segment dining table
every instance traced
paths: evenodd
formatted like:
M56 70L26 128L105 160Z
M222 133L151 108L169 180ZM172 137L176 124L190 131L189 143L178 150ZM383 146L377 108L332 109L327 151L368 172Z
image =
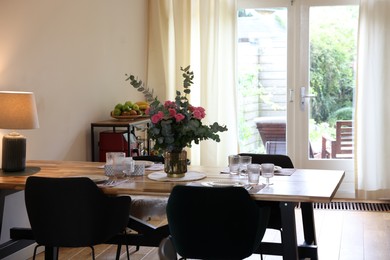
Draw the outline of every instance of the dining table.
M273 184L267 187L260 183L256 185L248 185L247 178L242 176L229 174L224 167L190 165L188 169L188 176L196 176L192 178L169 178L165 177L152 178L152 176L163 176L163 168L155 167L146 168L144 175L117 180L117 184L113 185L97 184L104 193L114 196L125 195L161 196L168 197L174 185L197 185L221 187L230 184L246 188L253 199L257 201L271 201L279 203L282 224L281 243L263 242L255 253L264 254L281 255L285 259L318 258L318 246L316 238L313 203L328 203L332 201L345 175L344 170L294 169L280 169L271 180ZM104 163L103 162L40 160L29 160L24 174L0 174L0 190L24 190L27 177L32 175L37 176L58 178L62 177L85 176L94 179L100 176L105 179ZM296 209L299 205L302 213L302 224L304 241L297 241ZM158 246L158 242L153 246Z

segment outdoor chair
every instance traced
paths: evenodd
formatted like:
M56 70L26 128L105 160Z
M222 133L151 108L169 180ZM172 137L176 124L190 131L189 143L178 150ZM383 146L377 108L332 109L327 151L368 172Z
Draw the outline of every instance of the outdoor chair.
M343 159L349 159L353 158L353 124L351 120L336 121L336 138L334 139L324 135L322 138L322 151L321 156L322 158Z

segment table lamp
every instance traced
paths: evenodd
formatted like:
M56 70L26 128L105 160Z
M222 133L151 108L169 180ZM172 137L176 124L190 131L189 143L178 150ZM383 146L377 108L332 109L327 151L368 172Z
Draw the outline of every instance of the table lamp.
M31 92L0 91L0 129L8 129L12 130L21 129L32 129L39 128L38 118L34 94ZM2 171L7 172L17 172L25 170L26 160L26 137L14 131L3 136L2 157Z

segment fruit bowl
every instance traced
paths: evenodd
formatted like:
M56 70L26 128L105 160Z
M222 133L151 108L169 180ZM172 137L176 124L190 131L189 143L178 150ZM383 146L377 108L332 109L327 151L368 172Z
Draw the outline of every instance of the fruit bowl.
M119 120L130 120L135 119L143 116L141 115L127 115L115 116L113 113L113 112L110 113L111 117L112 117Z

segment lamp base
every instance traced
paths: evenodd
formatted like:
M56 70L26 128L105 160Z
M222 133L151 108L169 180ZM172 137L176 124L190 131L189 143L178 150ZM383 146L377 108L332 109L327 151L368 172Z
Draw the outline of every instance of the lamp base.
M11 133L3 137L2 156L2 170L5 172L16 172L23 171L26 166L26 139L24 136L17 133Z

